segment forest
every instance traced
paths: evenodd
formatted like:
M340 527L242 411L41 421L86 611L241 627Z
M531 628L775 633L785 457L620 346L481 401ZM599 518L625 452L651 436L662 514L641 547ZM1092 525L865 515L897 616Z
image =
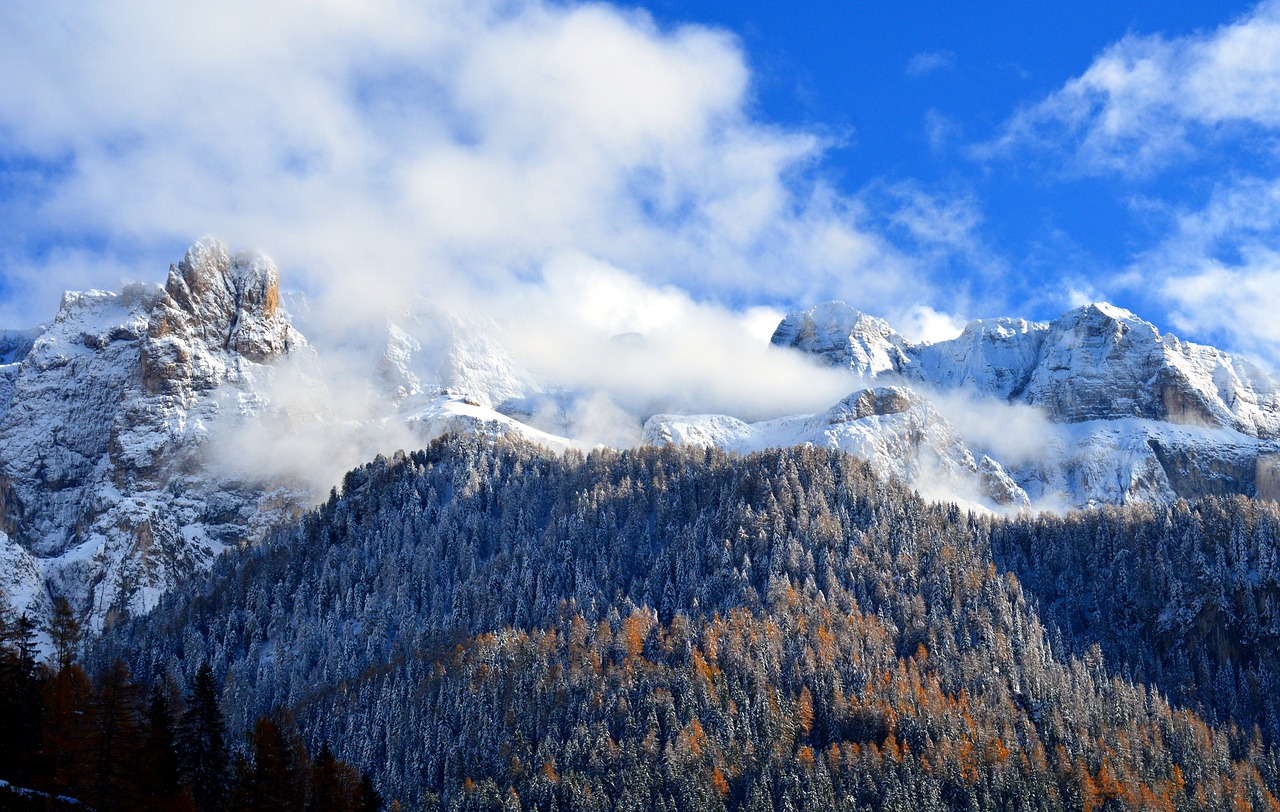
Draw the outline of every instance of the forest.
M670 447L557 455L521 443L446 436L426 449L376 461L352 472L324 505L261 545L221 558L209 580L171 594L148 616L119 623L61 667L34 667L14 643L6 655L39 689L44 731L60 725L56 684L68 670L87 708L118 680L137 696L164 697L185 793L198 809L239 808L272 752L288 752L293 786L314 786L330 758L350 791L345 802L440 810L1280 809L1280 711L1275 642L1280 510L1243 498L1004 519L927 502L848 455L809 447L742 455ZM228 744L220 807L200 800L184 735L192 707L216 708ZM48 743L36 749L46 761L14 771L11 751L0 758L0 779L57 793L93 791L91 778L55 779ZM314 788L290 795L306 807L322 794Z
M0 611L0 798L0 809L14 812L93 809L127 812L178 812L216 810L235 812L379 812L384 804L367 774L336 758L326 744L313 756L285 714L259 717L238 748L231 745L221 707L222 687L207 664L198 669L188 694L180 693L172 682L154 681L149 688L133 677L123 660L116 660L90 677L76 659L82 637L79 623L65 599L57 604L47 630L55 651L52 662L38 664L34 655L35 625L27 618Z

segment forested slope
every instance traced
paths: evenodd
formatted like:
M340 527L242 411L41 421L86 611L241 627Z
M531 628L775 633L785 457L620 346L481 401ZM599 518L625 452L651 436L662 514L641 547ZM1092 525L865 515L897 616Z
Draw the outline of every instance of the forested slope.
M413 808L665 809L1192 808L1275 808L1280 766L1274 749L1273 648L1249 646L1269 638L1276 511L1245 501L1006 523L927 503L848 456L804 447L740 456L667 448L556 457L528 446L449 437L425 450L353 471L327 504L256 551L220 561L208 587L168 597L150 617L112 629L96 658L129 655L134 671L188 682L205 660L224 681L223 703L232 729L248 729L260 713L287 707L310 742L332 741L337 755L373 772L383 794ZM1166 522L1215 562L1220 526L1245 533L1217 565L1198 573L1176 556L1162 579L1144 573L1155 553L1124 553L1126 538L1145 532L1160 550ZM1146 615L1158 589L1170 595L1167 614ZM1100 541L1069 555L1061 549L1088 532ZM1237 680L1236 692L1217 687L1227 672ZM1238 613L1251 600L1261 614L1249 620ZM1108 553L1111 562L1077 560Z

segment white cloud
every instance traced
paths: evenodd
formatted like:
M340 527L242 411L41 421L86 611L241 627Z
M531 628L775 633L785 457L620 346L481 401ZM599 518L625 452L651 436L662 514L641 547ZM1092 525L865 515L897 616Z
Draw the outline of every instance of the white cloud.
M967 321L959 316L938 311L926 305L917 305L909 308L896 326L899 332L909 340L920 343L932 343L956 338L962 333Z
M915 54L908 62L904 72L909 76L918 77L940 70L950 69L954 66L955 56L954 52L943 50L944 51L923 52Z
M639 418L655 411L729 412L748 420L822 410L849 392L849 377L767 344L785 307L844 297L869 312L902 318L911 334L930 339L957 330L958 320L938 310L928 272L952 260L987 262L973 200L903 192L887 215L825 183L816 169L828 144L814 134L771 126L751 117L751 79L739 43L724 32L696 26L663 29L642 12L538 0L370 0L366 2L153 4L135 0L82 4L17 0L0 8L0 137L10 153L46 166L46 181L28 200L10 201L0 235L92 247L26 256L2 272L9 304L1 314L19 323L51 317L58 287L115 287L123 274L158 281L189 240L212 231L239 248L263 249L278 260L286 286L304 286L312 299L308 331L334 321L343 339L420 300L476 311L496 319L515 359L543 380L581 392L558 417L582 437L616 443L635 440ZM353 378L363 359L343 357L331 364ZM885 233L908 237L913 255L894 247ZM363 401L339 411L362 417ZM627 332L643 333L644 340L612 340ZM353 437L349 447L365 450L368 438Z
M1129 286L1152 289L1172 305L1171 321L1176 330L1224 343L1228 348L1252 354L1274 364L1280 364L1280 322L1275 315L1280 312L1280 181L1237 177L1221 184L1202 208L1173 213L1171 232L1155 247L1136 258L1125 279Z
M7 233L53 242L88 240L102 256L152 263L156 275L186 242L207 232L272 253L290 278L336 295L348 308L374 310L406 292L465 292L538 276L552 258L575 251L627 270L648 286L672 285L746 302L804 301L856 288L882 302L920 291L918 269L869 228L858 205L811 177L825 145L820 137L759 123L747 113L751 81L739 44L726 33L699 26L660 29L646 14L602 5L566 5L538 0L442 0L257 4L244 1L157 5L136 0L83 4L18 0L0 8L0 133L10 154L49 162L48 184L32 204L13 206ZM41 314L51 305L41 287L9 277L13 307ZM114 285L115 269L105 269L99 286Z
M1002 155L1024 147L1065 152L1074 171L1088 173L1144 174L1163 167L1179 157L1193 154L1197 143L1235 125L1272 129L1280 125L1280 5L1269 0L1238 20L1214 30L1176 38L1128 35L1103 51L1085 71L1050 96L1012 117L998 140L977 149L981 156Z
M1280 252L1271 250L1249 253L1241 264L1230 267L1216 263L1207 263L1198 273L1169 279L1163 286L1163 293L1174 301L1178 309L1172 315L1174 326L1181 330L1224 335L1236 346L1275 365L1280 363L1280 319Z

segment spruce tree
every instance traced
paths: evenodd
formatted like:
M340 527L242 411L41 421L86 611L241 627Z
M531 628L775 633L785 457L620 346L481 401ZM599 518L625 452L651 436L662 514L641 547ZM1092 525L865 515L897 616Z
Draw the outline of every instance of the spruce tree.
M199 670L187 702L188 706L182 718L180 737L180 749L184 780L190 787L197 812L221 812L227 795L228 773L228 755L225 739L225 724L219 701L219 689L210 666L206 662Z

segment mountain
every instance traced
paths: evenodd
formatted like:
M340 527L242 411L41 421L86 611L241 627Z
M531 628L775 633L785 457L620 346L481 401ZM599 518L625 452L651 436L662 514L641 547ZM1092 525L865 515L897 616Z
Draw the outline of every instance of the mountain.
M120 613L148 608L165 589L208 564L220 549L260 536L264 528L307 504L302 495L285 483L259 483L212 469L202 453L211 434L271 410L258 393L287 359L304 368L311 350L279 307L278 273L264 257L232 256L223 244L211 241L196 244L171 271L165 286L129 285L120 294L97 291L65 294L55 321L35 338L10 371L12 386L0 426L0 536L11 602L39 611L51 592L68 598L98 627Z
M371 457L391 441L413 448L446 431L521 435L554 447L568 444L490 409L492 404L525 394L526 384L486 332L457 317L424 319L404 311L365 347L361 362L335 382L321 353L304 338L282 305L278 269L266 256L232 252L221 240L205 239L193 245L169 273L165 285L130 284L120 292L66 293L53 323L39 330L0 332L0 592L10 605L39 619L47 616L54 596L67 598L92 629L100 629L120 616L145 611L169 588L207 569L220 551L256 543L267 529L318 501L349 467ZM365 393L354 416L335 408L337 391Z
M557 455L523 442L449 436L417 451L355 469L326 503L245 555L221 558L208 579L168 594L152 614L113 628L91 658L96 668L123 656L137 675L190 686L206 662L225 687L221 696L230 731L237 734L274 709L285 709L313 749L328 741L338 755L371 773L385 798L419 809L583 808L696 810L1025 809L1272 809L1280 782L1280 647L1280 510L1240 498L1004 519L927 501L848 454L802 446L743 455L671 446Z
M1020 490L1034 507L1078 507L1135 502L1166 504L1181 498L1239 494L1271 499L1280 497L1280 387L1262 368L1214 348L1183 342L1124 310L1105 304L1092 304L1070 311L1049 324L1002 318L970 322L956 339L922 344L911 343L885 323L838 301L788 315L773 333L772 344L811 355L818 363L849 370L855 386L891 386L911 393L918 411L933 403L927 432L856 414L836 432L829 416L799 416L716 433L705 427L730 425L721 416L657 416L646 429L648 437L692 444L717 444L729 448L757 448L780 442L803 442L852 450L880 463L881 469L927 490L932 481L910 462L921 455L938 461L932 469L974 472L973 460L990 460L977 466L1010 478L1017 490L960 487L953 496L975 495L992 507L1025 505ZM1000 425L1003 418L1032 415L1043 419L1033 426ZM895 435L912 438L912 451L892 450ZM967 479L963 474L946 483L953 487Z
M786 316L771 338L774 345L794 348L869 378L898 377L937 389L966 389L1003 400L1037 406L1054 422L1068 423L1135 418L1234 430L1263 440L1280 438L1280 387L1262 368L1213 348L1184 342L1127 311L1099 302L1071 310L1049 324L1004 318L971 321L956 339L913 345L880 320L873 319L838 301Z
M508 350L521 340L487 317L421 299L396 302L375 325L342 334L315 317L304 299L282 294L278 268L264 255L233 252L220 240L204 239L171 268L165 285L131 284L119 292L66 293L53 323L34 330L0 332L0 591L9 605L43 619L57 597L65 597L94 631L151 607L164 592L206 570L221 551L258 544L268 529L321 501L346 470L381 453L416 448L445 433L521 438L555 450L590 447L572 436L575 410L594 395L533 374ZM882 321L836 301L789 315L776 327L774 346L850 372L848 395L823 412L748 423L733 415L644 414L643 443L718 447L742 453L806 443L852 453L932 498L998 512L1132 503L1166 504L1207 495L1280 496L1280 388L1264 370L1213 348L1183 342L1121 309L1100 303L1073 310L1048 325L1012 319L974 321L949 342L912 343ZM643 336L628 335L616 341L643 347Z

